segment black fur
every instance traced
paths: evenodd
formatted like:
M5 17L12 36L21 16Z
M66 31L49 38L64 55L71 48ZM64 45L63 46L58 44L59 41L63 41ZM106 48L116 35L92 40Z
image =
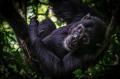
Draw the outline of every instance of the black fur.
M96 17L88 15L86 15L79 21L77 21L66 26L55 30L51 30L51 33L44 35L44 38L40 36L43 34L38 34L38 26L40 30L45 24L44 23L40 26L38 25L37 20L33 19L31 19L31 22L29 26L29 33L31 42L33 49L34 52L33 53L37 58L39 61L41 71L46 75L59 78L66 77L70 77L70 75L75 69L80 68L84 69L88 67L96 57L96 50L99 49L101 44L104 39L105 25L103 21ZM69 50L64 47L64 43L65 44L69 47L70 46ZM68 43L63 42L67 39ZM87 42L86 44L86 40L89 40L88 44ZM53 23L50 21L48 22L51 22L47 24L49 24ZM49 25L45 26L47 27L48 26L49 28ZM70 39L67 38L70 36ZM81 25L83 25L82 27L81 29ZM85 31L80 31L83 30ZM48 32L43 32L46 33ZM46 29L47 31L47 28ZM74 41L76 42L73 42ZM74 46L71 46L72 45Z

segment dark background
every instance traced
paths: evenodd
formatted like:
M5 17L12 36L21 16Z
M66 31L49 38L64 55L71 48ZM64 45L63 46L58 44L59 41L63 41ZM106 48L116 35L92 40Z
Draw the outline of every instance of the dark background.
M120 71L120 25L119 21L120 15L119 16L120 10L120 4L119 0L65 0L66 1L71 2L75 2L71 4L68 4L72 6L66 6L64 5L68 10L72 8L73 14L69 19L62 16L62 11L56 12L56 15L49 10L47 9L52 7L50 7L51 4L55 10L64 0L54 0L49 0L53 3L49 4L47 0L0 0L0 79L39 79L43 78L40 72L35 70L34 66L31 67L31 58L29 55L30 50L28 42L29 42L28 37L28 30L27 30L30 18L34 16L38 16L38 20L41 21L47 17L50 17L54 23L55 23L58 28L70 22L74 17L74 15L76 15L80 13L83 14L88 11L87 7L92 8L92 10L96 13L95 15L101 18L106 24L107 30L107 34L106 38L107 38L109 44L104 44L108 46L101 52L103 52L94 63L93 65L86 70L86 72L82 73L81 69L77 69L73 72L75 76L76 79L81 79L87 75L87 79L119 79ZM78 11L80 6L82 10Z

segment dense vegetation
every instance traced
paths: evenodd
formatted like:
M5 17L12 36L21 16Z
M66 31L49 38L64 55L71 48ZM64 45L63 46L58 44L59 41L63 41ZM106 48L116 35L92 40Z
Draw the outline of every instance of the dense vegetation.
M46 18L49 17L50 17L57 27L58 28L66 24L67 23L63 20L54 16L54 13L52 13L51 9L48 10L48 8L52 8L49 5L49 4L47 0L28 0L30 1L24 0L1 0L0 3L0 50L0 79L41 79L42 77L41 73L31 66L30 59L29 61L30 56L29 56L27 48L28 48L25 43L26 42L28 41L28 38L26 37L27 33L22 26L27 26L29 23L30 18L34 16L37 16L39 21L41 21ZM108 37L109 41L106 47L102 52L105 52L101 55L100 56L98 60L97 58L97 63L94 63L97 65L91 65L86 72L83 73L81 70L82 69L78 69L73 72L74 73L76 78L79 79L83 79L81 78L86 77L89 79L107 79L110 77L114 79L119 79L120 67L120 25L119 20L120 16L119 13L120 9L120 5L119 0L80 0L82 3L94 9L99 15L106 23L108 28ZM15 25L16 25L19 30L16 29ZM22 32L21 34L21 30L23 30Z

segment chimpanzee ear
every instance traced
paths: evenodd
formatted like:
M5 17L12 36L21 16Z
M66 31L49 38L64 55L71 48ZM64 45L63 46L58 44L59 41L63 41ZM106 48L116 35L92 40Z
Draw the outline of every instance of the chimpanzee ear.
M86 19L90 19L91 17L90 13L86 14L81 20L82 21Z

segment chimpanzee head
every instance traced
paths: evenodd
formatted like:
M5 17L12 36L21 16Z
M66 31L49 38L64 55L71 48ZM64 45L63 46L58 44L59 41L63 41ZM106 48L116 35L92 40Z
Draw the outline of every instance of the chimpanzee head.
M89 14L87 14L87 15L83 17L80 21L70 24L69 34L68 35L64 40L64 48L65 46L66 50L70 51L72 50L81 49L83 47L88 46L92 46L90 45L95 46L100 45L104 39L105 31L105 23L101 20L98 18L94 16L92 16Z

